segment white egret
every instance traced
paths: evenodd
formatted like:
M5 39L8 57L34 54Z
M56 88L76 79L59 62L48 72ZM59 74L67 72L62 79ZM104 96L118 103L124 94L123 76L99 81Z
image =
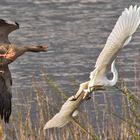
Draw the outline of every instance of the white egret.
M82 102L87 98L84 97L88 97L88 93L92 93L90 92L99 88L98 87L102 88L102 86L114 86L116 83L118 79L118 74L115 65L115 59L118 53L123 47L129 43L133 34L136 30L138 27L140 23L140 7L134 6L135 7L131 6L127 9L127 7L122 13L122 14L117 21L115 26L108 38L106 43L96 62L95 69L91 72L90 76L90 80L86 82L81 84L79 89L75 96L71 96L63 105L58 113L50 120L45 124L44 129L48 129L54 127L62 127L68 123L72 120L73 114L79 107ZM111 71L113 74L113 79L109 80L106 75L107 70L107 66L108 66L111 65Z

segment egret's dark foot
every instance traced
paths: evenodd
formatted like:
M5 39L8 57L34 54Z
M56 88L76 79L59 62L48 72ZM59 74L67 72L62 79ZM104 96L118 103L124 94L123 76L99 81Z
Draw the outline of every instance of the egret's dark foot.
M74 101L78 99L79 96L77 97L73 95L70 100L70 101Z
M85 93L83 97L83 99L89 100L90 98L91 100L91 96L87 94L89 93ZM75 97L77 96L72 96L70 99L70 101L76 101L77 100L79 96Z
M89 89L84 90L85 94L85 96L88 94L90 94L94 92L94 91L101 90L105 90L105 87L101 85L96 85L92 87L87 88Z
M102 85L96 85L92 87L93 92L94 91L99 90L106 90L104 86Z
M91 96L87 96L86 99L86 100L90 100L91 98Z

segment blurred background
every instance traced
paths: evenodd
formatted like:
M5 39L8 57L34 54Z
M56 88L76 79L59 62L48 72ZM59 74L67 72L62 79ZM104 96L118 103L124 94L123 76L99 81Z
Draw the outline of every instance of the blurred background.
M35 79L37 85L41 88L43 93L45 94L47 87L46 83L42 81L41 77L46 76L53 80L66 94L68 97L75 93L80 83L84 82L89 79L89 74L94 68L95 62L105 43L107 38L115 24L119 16L123 10L131 5L140 4L139 0L69 0L71 1L63 0L0 0L0 18L15 21L20 24L20 29L12 33L9 38L11 42L20 46L25 45L35 45L48 44L49 49L47 53L28 53L19 58L10 65L13 79L13 103L20 107L25 99L30 97L33 92L32 88L33 84L33 79ZM130 89L137 93L139 92L140 76L140 29L138 29L129 45L124 48L119 54L116 62L120 77L124 79ZM120 97L118 92L112 87L103 92L109 96L116 108L119 108ZM96 100L103 110L105 103L102 94L96 93ZM93 108L88 101L85 106L91 109L90 113L91 117ZM34 102L34 95L29 102ZM56 96L52 92L52 96Z

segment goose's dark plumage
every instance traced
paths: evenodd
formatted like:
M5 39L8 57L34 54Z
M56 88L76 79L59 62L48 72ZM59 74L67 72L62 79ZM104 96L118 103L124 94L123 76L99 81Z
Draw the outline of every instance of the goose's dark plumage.
M11 74L7 65L5 65L4 67L3 65L2 71L3 71L5 72L1 72L0 77L0 115L3 120L4 118L4 120L6 123L9 122L9 118L11 113L11 102L12 94L11 90L12 82Z
M1 19L0 20L0 61L1 59L0 64L0 113L1 119L3 119L7 124L9 121L9 120L11 113L11 108L12 102L11 104L12 93L11 88L12 84L12 80L10 71L8 65L9 64L15 60L20 56L24 54L26 52L36 52L47 51L48 47L46 45L44 46L38 45L40 46L26 46L18 47L15 45L11 44L8 38L9 33L17 29L19 29L19 24L16 22L11 22Z

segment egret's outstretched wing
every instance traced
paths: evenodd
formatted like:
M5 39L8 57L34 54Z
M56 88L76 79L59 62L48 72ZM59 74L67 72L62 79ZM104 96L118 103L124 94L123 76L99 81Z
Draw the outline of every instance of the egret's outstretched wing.
M12 83L11 74L7 65L5 68L4 74L2 71L0 74L0 115L2 119L5 119L3 120L7 123L9 122L9 118L11 114L11 100L12 96L11 89Z
M9 33L17 29L19 29L19 24L16 22L12 22L1 19L0 20L0 43L10 43L8 37Z
M114 27L111 33L108 38L106 43L105 46L97 59L95 67L95 69L92 73L91 71L90 79L95 79L96 75L100 77L105 73L107 65L111 64L114 59L115 59L118 52L121 48L129 43L131 39L132 35L136 30L140 23L140 7L134 6L135 7L131 6L127 9L127 8L123 11L121 16L118 19L115 26Z

